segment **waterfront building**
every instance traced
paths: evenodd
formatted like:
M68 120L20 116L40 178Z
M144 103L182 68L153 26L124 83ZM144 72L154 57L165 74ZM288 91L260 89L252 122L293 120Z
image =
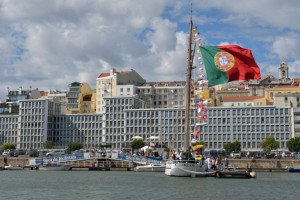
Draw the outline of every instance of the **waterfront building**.
M200 133L199 138L194 138L191 130L191 139L195 139L204 142L207 150L222 150L226 143L230 142L241 141L242 150L249 151L261 151L261 141L268 136L273 136L280 144L279 151L287 150L287 143L290 138L294 137L294 130L291 129L293 116L289 107L261 106L257 107L212 107L208 109L209 121L207 125L200 128ZM134 110L126 110L126 117L125 121L126 133L126 141L128 145L132 137L136 135L141 136L146 141L149 136L159 136L160 142L173 149L181 148L184 134L184 109L136 109ZM191 124L195 124L196 118L196 111L191 111ZM192 131L194 126L190 126Z
M145 100L147 104L147 108L169 108L182 107L185 105L185 101L184 97L185 93L185 82L181 81L182 82L178 82L174 81L175 82L147 82L141 86L138 86L137 89L136 94L140 99Z
M112 148L121 149L129 146L134 136L141 136L147 143L150 136L157 136L161 139L159 142L174 149L179 149L182 145L184 130L184 117L185 113L184 108L171 108L149 109L145 108L145 102L133 96L123 96L121 97L110 97L104 98L104 104L105 112L103 115L99 114L83 114L63 115L59 112L61 104L49 99L25 100L20 101L20 110L19 115L1 115L1 119L0 134L3 142L12 142L19 149L43 148L43 143L48 140L53 141L56 148L64 148L71 142L79 142L83 144L85 148L93 148L105 144L112 144ZM249 151L257 151L261 150L261 141L268 136L272 136L281 143L279 150L287 150L287 143L289 139L295 137L299 129L300 113L299 108L287 106L245 106L241 107L233 106L228 107L212 107L208 108L209 122L206 126L201 127L199 137L194 139L204 142L207 150L216 149L218 150L223 149L224 145L229 142L240 141L242 146L242 150ZM195 124L196 118L196 111L192 109L191 116L191 124ZM193 131L194 127L191 125L191 140L193 137Z
M132 90L134 90L136 85L137 86L141 85L146 82L145 81L135 70L131 69L131 71L119 72L117 72L114 68L108 73L101 73L97 79L96 82L96 113L100 114L104 113L104 108L103 106L105 97L115 97L119 95L116 95L121 93L127 95L133 94L136 92ZM121 86L122 85L127 85L126 88ZM131 87L128 86L131 85Z
M41 93L42 97L40 98L47 99L52 99L56 102L60 103L61 107L61 112L62 114L66 114L67 106L67 91L54 90L51 90L47 91L41 91Z
M120 149L128 146L128 142L132 136L129 134L127 134L126 130L125 109L141 109L145 108L145 102L139 99L134 96L123 96L121 97L108 97L104 98L104 104L103 106L104 110L102 127L102 131L103 135L102 142L104 145L109 143L115 148Z
M15 102L9 103L11 102L7 103L9 102L1 102L0 105L0 115L11 114L9 115L14 114L18 114L19 110L19 105Z
M292 111L294 114L292 117L293 121L292 121L293 123L292 124L294 132L294 136L291 137L300 138L300 92L298 93L276 93L274 99L274 104L278 106L282 106L291 107Z
M23 90L21 86L17 89L19 90L10 90L8 86L7 91L7 95L6 102L14 102L18 103L20 100L29 99L36 99L41 97L40 91L37 89L39 88L33 89L31 87L27 90Z
M99 148L103 142L102 119L103 115L95 114L74 114L70 115L54 115L49 118L49 128L47 138L47 140L52 141L54 145L54 148L59 149L63 149L67 148L69 143L75 142L79 142L87 149L95 148Z
M84 113L87 109L83 106L87 105L86 101L88 98L91 102L91 95L93 94L93 90L90 87L88 83L84 83L74 82L68 85L69 89L66 96L67 98L67 114L77 114Z
M120 149L129 146L134 136L141 136L145 142L149 142L149 136L159 137L159 143L176 150L183 146L184 124L184 103L185 86L184 82L146 82L133 70L126 72L117 72L113 69L108 73L102 73L97 79L95 92L85 83L74 82L70 84L68 94L55 94L51 97L47 94L48 98L34 99L30 96L17 96L12 95L10 99L15 100L20 106L18 113L11 113L4 109L4 113L0 114L0 138L2 142L11 142L21 149L42 148L45 141L53 141L55 148L64 148L71 142L81 142L85 148L96 148L106 144L111 144L113 148ZM261 141L268 136L272 136L281 143L279 150L287 150L287 143L290 138L299 137L300 133L299 86L287 86L298 82L288 78L288 70L286 62L282 62L279 68L279 80L270 75L254 84L250 81L248 90L248 83L232 83L224 87L222 91L216 91L212 89L203 90L203 92L195 94L191 92L192 97L202 98L210 101L209 105L221 105L208 108L209 123L200 128L200 136L194 138L193 131L195 127L191 126L191 139L204 142L207 150L221 150L227 142L241 141L242 150L249 151L261 151ZM196 112L191 101L191 125L196 123ZM67 116L63 111L64 104L68 107Z
M215 101L216 101L215 105L216 107L221 106L223 106L224 102L223 102L225 98L230 97L233 99L236 97L243 97L250 96L249 88L248 87L246 82L242 82L234 81L236 82L231 82L224 85L220 90L216 90Z
M267 76L263 77L259 80L251 80L248 85L250 93L248 94L251 96L263 96L265 95L265 91L267 88L271 88L279 86L287 86L292 84L294 80L289 78L289 72L288 65L283 58L280 64L279 63L278 72L278 79L269 73L268 74Z
M16 114L12 115L8 114L0 114L0 145L1 145L5 142L10 142L15 145L16 143L17 145L18 133L18 120L19 116Z
M291 94L291 97L293 93L300 93L300 87L298 86L294 86L288 85L290 86L279 86L270 88L266 88L265 91L265 96L268 105L273 105L276 94Z
M49 117L61 114L60 103L47 99L30 99L24 100L19 101L20 105L19 110L18 120L17 139L17 143L14 143L17 149L44 149L44 144L48 139L48 131L51 126L51 121L49 121Z
M294 114L290 107L260 106L253 107L212 107L208 109L209 120L209 124L200 131L200 141L203 141L208 149L223 149L224 143L237 141L241 142L241 149L247 151L261 151L261 141L268 136L273 136L275 140L279 141L280 145L279 150L287 150L287 143L290 138L294 137L294 131L292 128L292 121Z
M234 106L232 107L249 106L266 106L266 98L263 96L241 96L237 97L235 96L232 96L228 97L223 97L222 100L222 106L227 107Z

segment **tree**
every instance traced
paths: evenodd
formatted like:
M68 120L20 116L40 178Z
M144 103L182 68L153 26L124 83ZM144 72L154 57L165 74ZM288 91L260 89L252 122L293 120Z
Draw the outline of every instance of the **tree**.
M8 142L4 143L2 145L2 150L11 149L15 149L16 148L12 143Z
M279 148L279 142L274 139L274 137L270 136L262 140L261 145L261 147L264 151L269 152L273 150L275 150Z
M44 147L44 148L48 149L52 149L54 145L53 141L46 141L43 143Z
M131 143L131 145L130 145L132 149L132 153L134 150L135 149L139 149L145 146L145 142L141 139L134 139Z
M81 143L77 142L72 142L68 145L69 151L73 151L81 149L83 146Z
M288 141L287 146L290 152L299 152L300 150L300 139L292 138Z
M233 142L231 144L231 142L224 144L224 148L227 154L228 154L233 151L241 151L241 143L238 141Z

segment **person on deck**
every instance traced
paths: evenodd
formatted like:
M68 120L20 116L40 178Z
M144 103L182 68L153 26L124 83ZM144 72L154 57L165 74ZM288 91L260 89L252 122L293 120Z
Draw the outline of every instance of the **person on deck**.
M212 169L215 170L216 168L216 158L214 157L213 156L211 160L212 164Z
M209 156L206 160L207 165L208 169L211 169L212 168L212 164L211 159Z
M228 170L229 160L227 155L224 160L225 171L226 170Z
M216 160L217 160L216 163L217 169L221 171L222 169L222 160L221 156L218 156Z

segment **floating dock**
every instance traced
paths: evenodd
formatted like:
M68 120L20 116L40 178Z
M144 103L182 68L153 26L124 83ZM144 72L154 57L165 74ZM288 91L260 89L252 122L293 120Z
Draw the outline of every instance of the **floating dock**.
M256 173L253 171L216 171L215 173L215 177L220 178L256 178Z

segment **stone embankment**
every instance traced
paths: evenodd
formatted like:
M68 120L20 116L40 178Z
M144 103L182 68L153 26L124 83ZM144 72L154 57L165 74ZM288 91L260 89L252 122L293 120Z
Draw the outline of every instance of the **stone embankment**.
M247 158L243 158L241 159L229 159L229 165L233 167L233 166L239 169L251 168L256 170L257 171L284 171L286 170L288 166L300 166L300 159L256 159L254 163L252 160ZM15 166L19 165L24 167L29 165L29 159L31 159L27 157L23 157L19 156L20 157L7 157L7 163L10 165ZM4 161L3 156L0 162L0 167L4 166Z
M288 168L286 167L296 166L300 166L300 159L290 159L286 158L282 159L258 159L254 160L254 163L251 159L245 158L241 158L243 159L230 159L229 162L230 165L239 168L243 169L244 168L251 168L256 169L256 171L262 170L263 171L284 171Z

